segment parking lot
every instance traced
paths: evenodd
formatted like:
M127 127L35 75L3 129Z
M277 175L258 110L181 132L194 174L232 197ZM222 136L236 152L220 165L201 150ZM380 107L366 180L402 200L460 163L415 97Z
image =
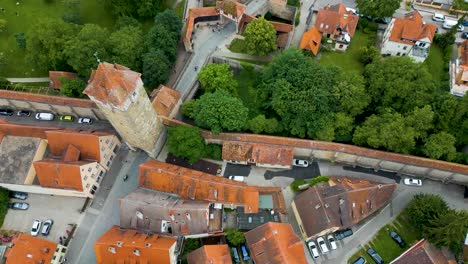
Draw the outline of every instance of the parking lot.
M10 202L24 202L29 203L29 208L26 210L15 210L9 209L4 221L2 229L15 230L29 234L34 220L37 219L43 222L48 219L52 219L54 222L50 234L46 237L40 234L39 237L47 239L54 242L59 242L59 237L67 234L66 230L71 230L71 226L68 224L78 224L82 216L79 212L85 202L85 198L33 194L29 193L26 200L11 199Z

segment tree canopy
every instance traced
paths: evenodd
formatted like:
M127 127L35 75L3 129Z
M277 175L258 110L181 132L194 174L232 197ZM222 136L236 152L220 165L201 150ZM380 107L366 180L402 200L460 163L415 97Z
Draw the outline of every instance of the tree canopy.
M74 98L84 97L83 91L86 87L86 83L82 79L78 78L69 79L64 77L60 77L59 79L62 84L60 91L63 95L70 97L76 97Z
M142 64L141 59L144 49L143 45L140 44L143 42L143 33L140 27L131 26L127 26L115 31L111 34L109 39L109 43L111 47L112 59L113 62L123 65L135 71L140 72L142 68Z
M262 17L254 20L247 25L244 32L245 40L248 52L255 55L264 56L270 52L276 50L276 31L273 25L266 20Z
M119 16L129 16L137 18L150 18L154 16L158 12L163 9L165 2L160 0L105 0L106 5L108 6L114 15Z
M226 229L226 238L229 244L235 247L239 246L244 243L245 243L246 240L244 234L241 232L236 230L230 229Z
M449 209L447 204L439 195L429 194L416 194L412 200L409 203L405 209L405 213L407 216L410 223L421 233L427 225L432 221L447 213Z
M425 143L423 147L423 153L427 156L434 159L443 159L449 161L455 160L456 155L456 151L455 144L456 140L454 136L448 133L444 132L438 132L440 133L430 135L428 139Z
M205 154L205 150L206 146L203 138L200 133L199 129L195 127L183 126L177 126L173 127L169 127L168 132L168 143L169 152L177 157L187 159L189 163L193 164L203 157Z
M400 7L401 0L371 0L373 1L365 0L356 0L357 7L360 13L376 18L392 17L394 12Z
M223 90L227 92L232 95L237 95L237 82L234 78L234 74L230 69L228 64L210 64L202 68L202 69L198 74L198 80L200 81L201 87L205 92L213 92L217 90Z
M152 50L143 56L143 70L142 79L146 87L154 87L167 81L169 77L169 73L171 66L171 64L167 58L161 50Z

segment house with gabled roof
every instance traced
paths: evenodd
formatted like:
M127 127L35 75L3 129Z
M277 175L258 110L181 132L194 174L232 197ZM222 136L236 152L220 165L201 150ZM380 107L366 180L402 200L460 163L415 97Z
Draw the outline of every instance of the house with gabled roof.
M384 34L381 49L381 54L395 56L409 56L417 62L423 62L429 54L429 49L433 40L437 27L435 24L426 24L423 20L423 16L417 11L415 10L405 15L403 18L393 18L389 24Z
M215 264L219 263L226 264L232 264L231 255L229 251L228 245L224 244L222 245L206 245L196 250L189 253L187 257L188 264L203 264L208 263Z
M456 262L449 252L442 250L437 248L426 240L422 239L415 244L404 252L398 257L389 264L411 264L415 263L422 264L456 264Z

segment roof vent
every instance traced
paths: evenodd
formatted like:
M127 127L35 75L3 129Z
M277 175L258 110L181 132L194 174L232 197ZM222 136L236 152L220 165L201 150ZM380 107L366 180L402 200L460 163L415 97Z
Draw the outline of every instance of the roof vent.
M139 218L141 220L143 220L144 216L142 212L138 211L136 211L136 215L138 219Z
M354 208L356 204L353 202L352 205L353 209Z
M188 220L191 220L191 216L190 213L186 213L186 216Z
M140 256L140 251L138 249L134 249L133 252L136 256Z
M325 208L328 208L329 206L329 204L327 202L325 205Z
M108 247L108 251L114 254L116 254L116 250L115 247L110 247L112 246Z
M157 171L158 173L162 173L162 169L160 168L158 168Z
M322 206L319 204L318 203L315 207L316 210L320 208Z
M28 254L26 255L28 259L29 258L32 259L33 257L33 255L32 254Z
M377 188L378 186L378 189L380 189L382 188L382 184L378 184Z
M340 198L339 200L339 204L341 205L346 201L344 199Z
M275 228L273 231L274 236L275 235L279 234L278 233L278 232Z
M117 247L122 247L123 243L122 241L117 241L117 244L116 242Z
M145 246L146 248L150 248L151 246L151 244L150 243L146 243Z

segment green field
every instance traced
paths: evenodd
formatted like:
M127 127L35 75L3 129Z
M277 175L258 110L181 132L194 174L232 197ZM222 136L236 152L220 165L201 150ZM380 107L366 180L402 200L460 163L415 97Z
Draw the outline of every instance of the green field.
M421 239L421 238L415 230L413 230L405 218L404 213L402 213L391 223L385 226L381 229L378 232L374 237L369 243L365 245L348 260L348 263L351 263L355 260L360 256L364 257L367 261L367 263L374 263L374 262L365 251L371 247L382 257L385 263L388 263L397 257L406 250L412 245ZM400 248L396 243L388 234L394 229L403 239L408 245L404 248Z

